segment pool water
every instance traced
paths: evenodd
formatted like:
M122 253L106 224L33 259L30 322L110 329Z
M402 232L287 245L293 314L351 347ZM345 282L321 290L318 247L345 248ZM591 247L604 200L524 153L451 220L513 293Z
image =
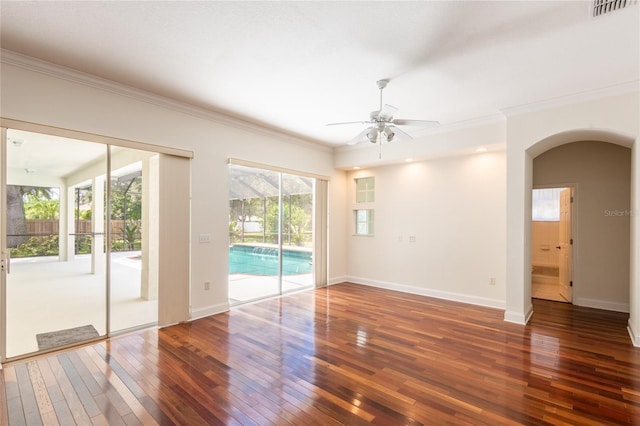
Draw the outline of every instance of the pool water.
M232 245L229 250L229 274L236 274L261 275L278 275L279 263L278 250L274 248L259 247L243 245ZM282 275L291 275L311 273L312 263L310 251L287 250L283 248L282 271Z

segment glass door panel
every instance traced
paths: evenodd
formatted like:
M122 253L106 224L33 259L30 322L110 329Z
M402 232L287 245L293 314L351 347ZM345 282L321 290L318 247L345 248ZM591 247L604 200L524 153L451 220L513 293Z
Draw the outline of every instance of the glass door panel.
M6 191L7 207L6 211L7 233L4 240L12 259L5 278L6 304L6 329L5 356L9 358L70 345L106 335L106 282L105 225L104 207L108 148L104 145L12 130L7 133L6 154L7 180Z
M231 305L313 287L312 261L313 239L314 179L272 171L230 164L230 212L229 233L230 241L229 264L229 297Z
M110 331L116 332L152 324L157 322L158 293L158 246L159 242L158 201L158 155L150 152L119 147L111 147L111 167L110 214L111 218L110 265Z
M312 236L313 224L313 207L314 179L295 175L283 174L282 179L283 198L282 203L283 208L282 215L282 293L313 287L312 257L313 240Z
M280 294L280 174L276 172L235 165L229 167L231 182L229 198L230 213L229 232L230 236L229 255L229 299L231 304L243 303Z

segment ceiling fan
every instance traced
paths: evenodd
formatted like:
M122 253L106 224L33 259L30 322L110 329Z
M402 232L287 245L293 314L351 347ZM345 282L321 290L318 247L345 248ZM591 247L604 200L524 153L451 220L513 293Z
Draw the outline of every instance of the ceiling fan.
M391 142L396 136L400 139L413 139L410 135L396 126L433 127L440 124L436 121L401 119L394 119L393 116L398 109L396 107L382 103L382 92L389 82L388 78L376 81L377 86L380 91L380 105L379 109L371 112L370 117L368 121L359 121L332 123L326 125L331 126L353 124L368 124L369 126L348 142L347 145L354 145L362 141L365 136L369 142L374 143L386 141Z

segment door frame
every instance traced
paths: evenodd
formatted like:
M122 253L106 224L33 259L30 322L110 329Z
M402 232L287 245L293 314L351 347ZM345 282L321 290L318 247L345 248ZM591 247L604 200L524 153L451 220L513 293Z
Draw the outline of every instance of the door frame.
M6 322L5 318L6 312L6 280L7 270L10 266L9 254L6 246L5 237L7 232L6 221L6 213L7 209L6 202L6 185L7 173L6 160L7 128L0 126L0 237L2 240L0 243L0 370L1 368L1 363L5 361L6 347Z
M577 219L578 217L576 213L579 205L578 189L579 185L577 182L569 182L567 183L555 183L549 184L533 185L531 191L538 189L561 188L570 188L572 193L573 201L571 211L571 237L574 241L576 238L576 232L578 228ZM573 282L574 272L578 263L578 255L575 243L572 247L572 254L569 269L570 267L570 275ZM574 280L571 290L571 299L567 303L573 304L573 299L574 301L577 287ZM530 264L533 257L533 252L530 250ZM532 280L529 280L529 286L533 287Z
M283 190L283 179L287 176L300 177L314 179L310 193L312 197L312 240L311 245L313 260L313 264L311 272L312 282L311 287L304 287L301 291L313 288L325 287L327 283L327 237L326 226L328 214L327 207L327 196L329 177L321 175L260 163L229 157L228 162L228 167L237 166L259 170L264 170L277 173L279 182L278 195L279 214L277 218L280 222L279 227L278 246L279 256L278 293L241 302L232 304L229 297L230 282L227 278L228 302L230 306L237 306L297 292L298 289L283 291L282 261L283 241L282 221L284 216L283 207L284 201Z
M160 190L178 185L169 178L172 173L180 177L179 183L188 186L172 193L182 194L179 200L172 200L167 197L162 197L158 213L162 222L163 211L167 221L177 214L187 231L176 226L167 238L161 239L161 255L173 260L167 264L160 262L158 298L158 325L161 327L189 320L190 315L189 298L190 298L189 257L183 254L189 252L189 238L188 229L190 225L189 198L190 190L189 171L190 163L185 163L193 158L193 151L116 138L90 133L0 117L0 205L1 211L6 211L5 205L7 170L6 158L7 130L12 129L102 144L107 147L116 146L158 153L163 163L167 165L168 172L160 175L161 185ZM6 359L6 268L9 267L7 250L5 248L6 222L6 212L0 215L0 290L0 370ZM107 314L107 335L94 340L103 340L111 336L110 327ZM14 360L47 352L49 350L10 358ZM163 295L167 296L167 303L162 303ZM175 237L173 241L166 241L170 237ZM108 163L108 173L112 172ZM107 312L110 303L107 299ZM107 285L107 298L109 290Z
M572 226L573 222L573 213L574 191L573 187L565 187L560 193L560 224L559 228L560 238L559 245L556 247L560 250L559 255L559 276L560 292L561 296L567 300L567 302L572 303L573 299L573 230ZM562 209L562 198L565 191L569 191L569 219L568 242L565 242L562 233L563 228ZM565 272L566 276L565 278L567 282L563 283L563 257L566 251L568 258L567 267ZM562 293L566 290L566 296Z

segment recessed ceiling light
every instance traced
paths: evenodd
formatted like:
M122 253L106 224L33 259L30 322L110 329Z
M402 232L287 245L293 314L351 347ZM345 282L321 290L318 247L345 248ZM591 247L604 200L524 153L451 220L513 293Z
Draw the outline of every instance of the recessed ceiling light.
M358 170L361 168L359 166L355 166L354 165L353 170Z
M485 147L480 147L475 150L475 151L479 153L486 152L489 150Z
M413 160L413 158L407 158L403 161L408 162L412 162Z

